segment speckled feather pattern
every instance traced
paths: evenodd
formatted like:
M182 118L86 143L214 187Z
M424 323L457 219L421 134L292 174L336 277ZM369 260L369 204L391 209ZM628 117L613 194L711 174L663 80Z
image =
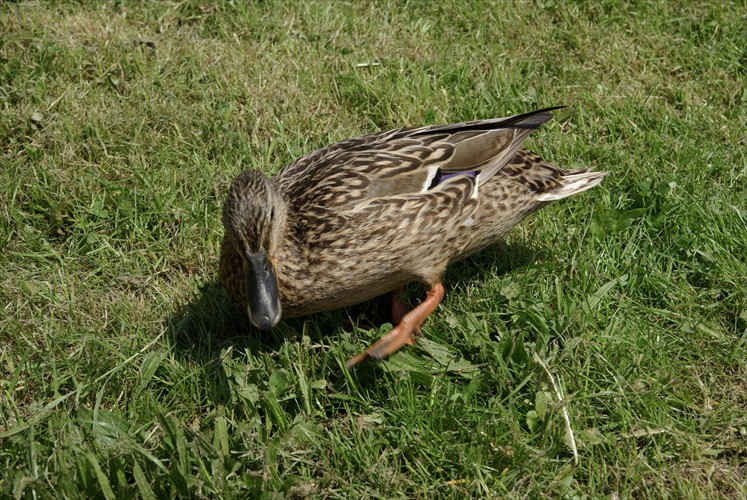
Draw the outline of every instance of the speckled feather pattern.
M567 171L551 165L533 153L519 148L528 134L552 117L546 110L513 117L449 125L394 130L343 141L314 152L289 164L271 182L258 173L244 173L232 185L224 210L225 234L221 249L220 275L227 292L239 304L246 305L241 249L259 242L270 252L276 263L284 318L354 305L417 280L432 285L440 281L446 266L498 240L527 215L550 202L598 185L605 173L584 169Z

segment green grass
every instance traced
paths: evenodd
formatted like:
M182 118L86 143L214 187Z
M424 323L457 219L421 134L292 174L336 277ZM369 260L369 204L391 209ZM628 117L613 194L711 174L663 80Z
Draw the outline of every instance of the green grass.
M0 2L0 483L0 496L35 498L214 496L411 497L518 496L621 497L745 497L747 490L747 7L744 2L704 1L694 3L606 1L345 3L185 2ZM257 338L217 284L221 201L232 178L249 166L275 172L291 159L333 141L379 129L507 115L558 104L573 105L530 139L528 145L562 167L589 165L612 172L599 188L545 208L514 229L506 242L456 265L447 273L445 302L425 324L425 340L381 363L346 372L343 361L386 331L384 303L285 322L271 338ZM577 465L569 446L564 407L579 450ZM424 290L412 285L406 298L416 304Z

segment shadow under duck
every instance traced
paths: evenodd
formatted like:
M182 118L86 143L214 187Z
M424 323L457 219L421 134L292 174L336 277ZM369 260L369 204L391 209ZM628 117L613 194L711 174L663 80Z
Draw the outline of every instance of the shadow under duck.
M587 169L563 170L521 147L527 135L552 118L553 107L516 116L445 125L397 129L346 140L305 155L283 168L272 181L257 169L243 172L231 184L223 209L224 236L220 255L220 278L230 297L246 311L252 325L266 332L284 318L347 307L399 289L410 282L421 281L430 288L424 301L408 313L396 300L393 309L394 330L347 362L348 369L368 357L380 360L408 344L443 298L442 277L447 266L495 242L526 216L552 201L588 190L600 183L606 173Z

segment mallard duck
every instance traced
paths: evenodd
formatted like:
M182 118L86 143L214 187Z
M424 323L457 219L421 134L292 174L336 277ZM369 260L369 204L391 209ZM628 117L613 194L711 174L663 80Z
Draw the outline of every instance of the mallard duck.
M495 242L526 216L553 201L590 189L600 183L606 173L587 169L563 170L520 147L530 133L552 118L551 108L515 116L454 124L397 129L345 140L306 155L285 166L271 181L259 170L243 171L229 188L222 215L225 232L221 246L220 279L231 298L245 310L251 323L262 331L271 329L284 317L293 317L350 306L395 291L416 280L429 286L425 300L408 313L396 302L392 331L346 363L348 368L367 358L383 359L411 342L423 323L443 299L442 277L447 266Z

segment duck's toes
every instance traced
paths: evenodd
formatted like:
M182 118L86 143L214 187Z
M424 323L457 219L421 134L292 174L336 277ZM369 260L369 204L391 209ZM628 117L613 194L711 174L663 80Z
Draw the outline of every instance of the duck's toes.
M370 346L362 353L347 360L346 365L347 369L350 369L357 364L369 357L375 360L380 360L395 353L406 345L412 345L414 342L413 336L414 332L414 328L407 325L403 321L390 332Z
M397 352L403 347L414 343L414 335L421 335L420 327L429 314L434 311L443 298L444 292L442 284L437 282L429 291L425 300L413 310L404 315L399 323L393 330L370 346L362 353L349 359L346 363L346 367L350 369L360 362L369 357L376 360L380 360Z

